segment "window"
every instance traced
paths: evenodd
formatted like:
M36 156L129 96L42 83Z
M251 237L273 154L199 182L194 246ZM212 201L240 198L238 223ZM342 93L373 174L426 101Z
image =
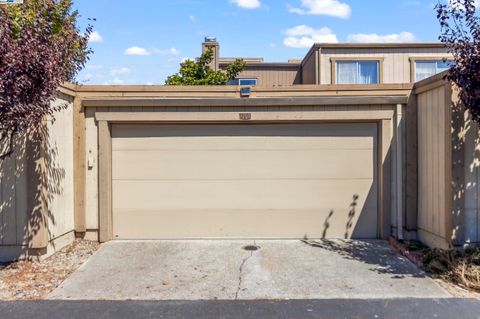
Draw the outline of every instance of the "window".
M336 61L336 84L376 84L380 83L380 65L379 61Z
M437 60L433 60L431 61L415 61L415 69L414 74L415 82L422 80L449 69L453 62L449 61Z
M257 84L257 79L243 78L241 79L237 79L231 80L226 84L231 85L248 86L256 86Z
M238 82L239 80L239 85L242 86L256 86L257 84L257 79L239 79Z

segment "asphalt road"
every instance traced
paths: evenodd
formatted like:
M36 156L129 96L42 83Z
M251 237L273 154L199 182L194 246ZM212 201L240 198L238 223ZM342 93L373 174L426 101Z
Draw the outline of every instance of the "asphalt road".
M102 318L131 319L135 318L148 319L158 318L199 319L259 318L266 319L274 318L278 319L289 318L308 319L312 318L319 319L326 318L330 319L343 318L361 319L396 318L401 319L405 318L424 319L433 318L437 319L448 318L460 319L465 318L480 318L480 301L466 299L397 299L393 300L308 300L286 301L68 301L6 302L0 303L0 319L22 319L26 318L45 319L78 319Z

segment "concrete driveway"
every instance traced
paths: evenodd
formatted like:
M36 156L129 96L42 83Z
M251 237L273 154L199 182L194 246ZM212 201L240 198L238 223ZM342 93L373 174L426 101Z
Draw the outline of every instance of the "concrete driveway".
M383 241L318 241L314 246L297 241L130 241L107 243L84 265L47 298L54 299L122 300L126 299L143 300L216 300L295 299L332 299L443 298L451 296L432 280ZM249 245L259 246L258 251L247 251L243 248Z

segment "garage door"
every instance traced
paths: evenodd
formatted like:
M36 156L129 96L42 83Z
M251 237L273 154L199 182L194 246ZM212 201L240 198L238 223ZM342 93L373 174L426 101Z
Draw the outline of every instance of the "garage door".
M377 238L376 136L378 128L372 123L354 124L296 124L238 125L113 125L112 130L112 155L113 237L120 239L260 238Z

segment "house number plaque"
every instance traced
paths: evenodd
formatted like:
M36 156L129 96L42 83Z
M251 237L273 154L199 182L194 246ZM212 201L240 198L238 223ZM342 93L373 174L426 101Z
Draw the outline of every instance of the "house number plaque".
M252 119L252 114L250 113L240 113L239 116L240 120L247 121Z

